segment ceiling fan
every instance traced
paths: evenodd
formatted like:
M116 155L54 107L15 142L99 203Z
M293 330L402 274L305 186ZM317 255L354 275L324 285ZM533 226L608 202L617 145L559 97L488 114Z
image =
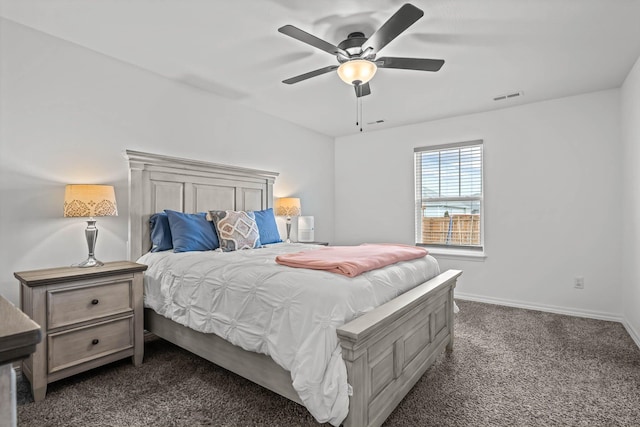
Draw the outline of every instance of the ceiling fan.
M361 32L351 32L347 38L336 46L291 25L285 25L277 30L282 33L303 42L336 56L339 65L332 65L309 72L284 80L284 84L292 84L336 70L341 79L346 83L354 86L357 98L371 94L369 82L376 72L378 67L387 68L404 69L436 72L443 66L445 60L395 57L384 57L376 58L378 52L424 15L423 11L410 3L405 4L375 32L368 38Z

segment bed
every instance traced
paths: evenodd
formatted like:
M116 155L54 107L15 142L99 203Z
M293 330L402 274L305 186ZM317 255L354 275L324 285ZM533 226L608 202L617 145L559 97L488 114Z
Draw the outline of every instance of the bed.
M453 290L461 271L447 270L377 307L369 310L335 329L347 379L348 413L342 423L346 426L379 426L383 422L443 350L453 350ZM278 173L223 165L127 150L126 154L129 164L129 259L136 261L148 252L151 245L148 223L150 216L165 209L194 213L213 209L230 210L259 210L271 207L273 200L273 185ZM156 335L298 403L304 404L292 383L292 373L282 367L267 355L246 350L214 334L197 331L146 308L145 313L145 328Z

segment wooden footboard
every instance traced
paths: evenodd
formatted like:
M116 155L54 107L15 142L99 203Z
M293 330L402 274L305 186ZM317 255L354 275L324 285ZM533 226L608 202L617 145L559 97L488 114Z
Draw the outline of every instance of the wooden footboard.
M337 329L347 370L349 383L354 391L350 399L348 416L344 423L344 427L380 426L444 349L453 350L453 291L457 279L463 272L456 270L449 270Z

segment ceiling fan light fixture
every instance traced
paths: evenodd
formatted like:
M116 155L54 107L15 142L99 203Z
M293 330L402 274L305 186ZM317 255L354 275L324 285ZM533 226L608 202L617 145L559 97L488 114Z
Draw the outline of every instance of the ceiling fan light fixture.
M342 81L350 85L354 85L354 82L359 81L359 84L365 84L371 80L375 74L377 70L376 64L370 61L361 59L355 59L343 63L338 67L337 72Z

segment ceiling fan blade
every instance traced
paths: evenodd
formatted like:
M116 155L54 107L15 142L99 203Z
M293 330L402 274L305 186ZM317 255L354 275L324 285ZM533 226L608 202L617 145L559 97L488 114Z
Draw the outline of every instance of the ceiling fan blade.
M368 48L372 48L372 54L379 51L419 19L425 14L422 10L408 3L405 4L370 37L362 46L363 51Z
M354 86L357 98L365 96L372 94L371 93L369 82L366 83L361 85L358 85Z
M336 65L332 65L326 67L309 72L287 79L282 82L288 84L293 84L317 76L330 72L337 69L339 67Z
M378 67L385 68L405 69L425 71L439 71L445 61L438 59L401 58L400 57L380 57L375 62Z
M284 34L334 55L340 54L346 57L349 56L347 52L334 45L291 25L286 25L278 29L278 31Z

